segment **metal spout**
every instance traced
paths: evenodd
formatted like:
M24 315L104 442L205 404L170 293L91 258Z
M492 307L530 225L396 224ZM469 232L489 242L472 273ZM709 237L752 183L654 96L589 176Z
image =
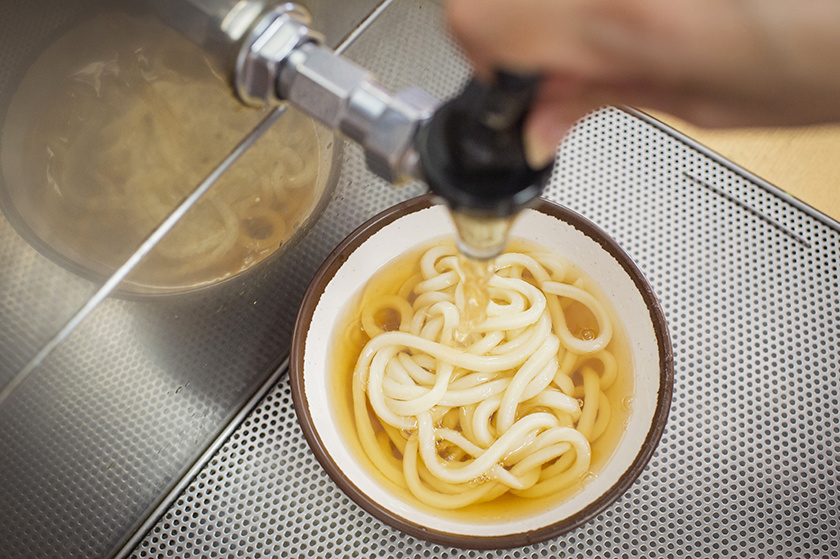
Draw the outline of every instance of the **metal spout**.
M179 17L180 27L194 40L207 45L226 45L236 51L234 70L235 90L243 102L252 106L287 102L364 147L368 169L395 185L410 179L421 179L455 212L481 220L512 217L542 192L551 168L532 169L525 159L521 129L537 85L537 78L500 73L492 84L471 81L461 93L443 106L424 90L413 88L394 93L375 81L372 75L325 46L321 35L310 28L311 17L302 6L289 2L265 9L262 2L222 0L185 0L174 4L188 7L194 12L203 6L203 24L191 26L187 18Z
M548 179L551 165L535 170L527 162L523 140L523 126L538 84L538 77L498 73L493 83L487 84L472 80L460 94L440 108L423 128L417 138L417 147L425 179L433 191L446 201L453 211L484 218L500 218L513 216L540 195Z
M489 85L472 80L462 92L439 109L420 131L416 143L423 175L431 190L444 200L451 210L457 233L459 251L475 259L490 259L500 254L506 246L514 217L542 193L550 174L551 164L539 169L532 168L526 158L523 137L523 126L538 84L538 77L499 73Z

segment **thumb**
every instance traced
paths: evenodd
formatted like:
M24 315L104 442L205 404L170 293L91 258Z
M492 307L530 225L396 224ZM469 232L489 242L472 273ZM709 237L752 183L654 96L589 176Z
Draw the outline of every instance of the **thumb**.
M539 169L550 163L555 156L560 143L580 117L584 116L592 109L588 108L573 109L569 107L558 107L556 103L537 103L532 108L526 120L523 135L523 140L525 155L530 166L535 169Z

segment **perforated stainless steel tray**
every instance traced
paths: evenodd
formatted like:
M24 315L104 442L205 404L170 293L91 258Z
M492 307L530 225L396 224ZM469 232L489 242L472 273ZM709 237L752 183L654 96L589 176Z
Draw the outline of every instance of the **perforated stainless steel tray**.
M9 555L91 556L109 553L98 539L117 531L129 540L116 554L137 557L694 557L837 557L840 553L840 358L837 335L840 233L838 224L641 114L609 108L585 118L565 141L546 196L588 216L616 238L645 272L660 298L670 326L675 358L675 390L668 427L649 466L625 495L590 523L553 541L520 549L482 552L440 547L402 534L376 521L341 493L314 459L296 422L286 378L281 367L239 414L222 415L233 395L252 394L255 377L242 378L243 365L278 363L286 351L296 304L315 268L338 242L357 225L380 210L424 190L417 184L397 191L369 175L357 150L348 148L336 196L308 238L295 250L295 270L270 270L219 309L140 309L125 301L114 301L59 350L32 388L65 395L30 409L21 404L0 408L3 431L0 452L17 454L2 484L3 520L0 536ZM452 94L469 73L466 64L443 34L437 2L395 1L353 44L347 54L395 88L418 84L441 98ZM187 446L203 424L196 416L227 426L156 511L137 506L139 490L156 470L155 455L194 456L199 445ZM160 316L187 342L165 353L140 350L114 354L114 347L135 347L127 340L101 334L128 311L144 320L130 333L166 337L172 330L148 333ZM122 421L115 427L166 435L121 445L108 424L112 416ZM112 514L133 506L135 522L114 527ZM89 357L72 372L57 364L79 352ZM37 464L58 459L67 465L39 477ZM209 321L231 338L206 334L199 326ZM66 442L97 449L80 457ZM205 365L231 375L203 375ZM151 375L165 357L167 374ZM82 408L94 393L99 407ZM49 441L29 450L33 437ZM157 480L147 491L164 493Z
M627 249L652 281L666 311L674 342L677 379L669 424L654 459L629 492L595 520L567 535L541 545L495 552L477 552L431 545L398 532L374 520L341 493L314 460L295 421L286 377L279 379L134 549L134 557L194 556L385 557L837 557L840 552L840 471L836 457L840 440L840 355L838 351L838 225L643 115L607 108L585 119L566 140L546 196L580 211L606 229ZM445 42L435 5L408 1L394 4L349 50L350 55L395 87L418 83L439 95L452 93L467 71L455 48ZM348 164L341 191L342 203L325 223L352 223L394 202L393 191L382 190L358 162Z

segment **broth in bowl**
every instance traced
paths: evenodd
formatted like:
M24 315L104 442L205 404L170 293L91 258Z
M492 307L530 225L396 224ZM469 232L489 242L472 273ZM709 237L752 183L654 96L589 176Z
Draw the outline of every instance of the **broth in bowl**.
M445 207L434 205L430 195L397 204L361 226L335 249L311 282L295 324L290 361L292 393L302 430L321 465L346 494L378 519L411 535L437 543L475 549L515 547L543 541L581 525L617 499L639 475L653 453L666 423L673 381L673 363L667 325L652 289L628 255L600 229L580 215L544 200L521 214L511 230L515 241L495 263L489 277L487 311L466 334L457 330L467 304L460 281L466 274L452 242L454 227Z
M490 265L488 315L472 327L467 339L458 339L459 326L469 311L469 263L459 256L453 240L445 238L386 265L349 304L349 311L334 334L332 355L334 410L344 417L345 435L370 470L394 491L440 514L475 519L516 517L549 507L578 490L600 470L623 436L633 390L632 362L624 329L597 284L565 258L540 246L516 238Z

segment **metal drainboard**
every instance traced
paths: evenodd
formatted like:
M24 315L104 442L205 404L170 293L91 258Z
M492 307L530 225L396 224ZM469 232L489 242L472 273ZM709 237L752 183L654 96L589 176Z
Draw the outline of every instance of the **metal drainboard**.
M687 557L837 557L839 548L838 443L837 267L838 225L645 118L607 108L582 121L566 142L547 196L580 211L611 232L647 273L665 306L674 340L677 379L670 424L649 467L626 495L596 519L572 533L542 545L503 552L473 552L432 546L379 524L342 495L315 462L297 427L284 378L265 387L267 392L196 467L161 516L119 553L137 556L295 556L546 557L550 556ZM137 529L136 521L189 467L198 452L229 421L286 352L297 302L317 265L350 230L377 211L423 191L418 184L396 191L366 173L359 152L350 148L335 198L309 237L293 252L294 267L266 267L251 281L238 283L212 303L107 300L1 409L0 539L4 556L103 556ZM40 339L92 289L92 285L40 257L0 219L0 348L0 383L36 349ZM395 88L419 84L442 98L453 93L467 74L466 65L441 33L438 3L405 0L396 3L355 43L350 55ZM0 88L8 87L11 67L25 47L0 52ZM46 11L46 29L59 24L66 12ZM17 299L14 288L21 278L35 278ZM43 27L16 31L40 41Z
M511 550L480 552L436 546L405 535L376 521L342 494L315 461L297 425L285 376L275 383L204 464L132 550L123 550L133 557L471 557L837 557L840 552L840 471L837 452L840 447L840 354L837 350L839 225L644 116L607 107L584 119L565 141L546 197L578 210L610 232L644 270L662 301L674 340L676 383L669 424L651 463L628 492L602 514L579 529L543 544ZM462 58L442 33L438 5L407 0L393 4L347 53L394 88L417 84L442 97L452 93L468 73ZM313 235L309 256L320 260L356 223L418 190L390 191L365 171L360 154L350 151L337 199Z

